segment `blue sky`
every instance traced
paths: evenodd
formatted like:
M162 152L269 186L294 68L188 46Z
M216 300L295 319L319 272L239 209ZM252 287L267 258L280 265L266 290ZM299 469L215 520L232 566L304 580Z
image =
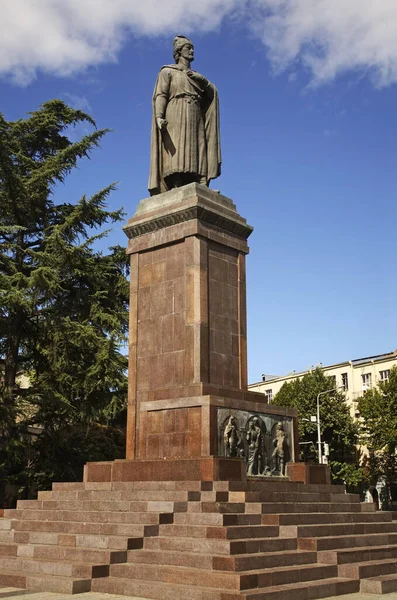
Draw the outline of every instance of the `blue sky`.
M150 0L144 4L131 0L85 0L42 1L39 8L27 0L15 0L7 15L0 6L2 37L0 42L1 110L9 120L20 118L50 98L58 97L90 113L100 127L113 129L96 152L56 192L57 201L73 201L118 180L118 189L110 198L111 209L123 206L131 217L140 199L147 196L152 91L159 67L172 61L172 38L179 32L194 39L196 59L193 66L218 86L221 106L222 175L212 186L233 199L240 213L254 226L248 260L248 289L249 381L258 381L262 373L283 374L294 369L298 371L320 362L327 364L397 349L396 216L397 148L397 8L395 0L385 0L375 6L371 0L203 0L197 8L184 0ZM127 243L120 226L113 230L108 243Z

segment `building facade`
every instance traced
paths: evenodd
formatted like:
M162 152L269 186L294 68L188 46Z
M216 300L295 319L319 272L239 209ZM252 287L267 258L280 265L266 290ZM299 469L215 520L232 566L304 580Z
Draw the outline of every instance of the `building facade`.
M334 379L336 388L346 393L346 401L350 409L351 415L355 418L359 417L358 409L358 398L362 396L366 391L380 382L388 379L392 367L397 365L397 350L384 354L368 357L356 359L328 366L318 365L324 373L326 375ZM274 398L284 383L293 381L301 378L311 370L300 372L292 372L285 376L263 375L261 382L250 384L247 388L251 391L261 392L267 395L270 403L274 402Z

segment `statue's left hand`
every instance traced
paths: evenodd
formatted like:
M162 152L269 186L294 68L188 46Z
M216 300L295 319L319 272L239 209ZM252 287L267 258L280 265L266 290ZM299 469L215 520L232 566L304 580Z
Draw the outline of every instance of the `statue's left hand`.
M201 84L208 85L209 82L208 81L204 76L197 72L196 71L188 70L186 74L194 80Z

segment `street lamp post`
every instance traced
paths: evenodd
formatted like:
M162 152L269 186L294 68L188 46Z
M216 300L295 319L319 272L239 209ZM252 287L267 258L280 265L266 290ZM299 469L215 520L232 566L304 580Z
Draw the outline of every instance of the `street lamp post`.
M321 443L320 410L320 398L321 396L334 391L337 391L337 388L333 388L319 393L317 396L317 436L318 454L318 458L319 464L322 464L322 452Z

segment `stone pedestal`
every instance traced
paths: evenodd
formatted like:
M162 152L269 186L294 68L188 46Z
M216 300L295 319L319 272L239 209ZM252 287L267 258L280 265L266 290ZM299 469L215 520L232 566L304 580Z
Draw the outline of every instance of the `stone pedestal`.
M199 184L192 184L141 201L135 214L123 229L129 239L127 251L131 259L128 422L127 431L127 459L198 458L224 454L219 440L220 412L225 416L239 410L247 411L248 416L266 414L271 428L278 419L288 420L292 455L297 454L295 429L293 423L294 411L267 405L266 395L247 391L246 290L245 257L248 252L247 239L253 230L238 213L234 204L230 199Z

